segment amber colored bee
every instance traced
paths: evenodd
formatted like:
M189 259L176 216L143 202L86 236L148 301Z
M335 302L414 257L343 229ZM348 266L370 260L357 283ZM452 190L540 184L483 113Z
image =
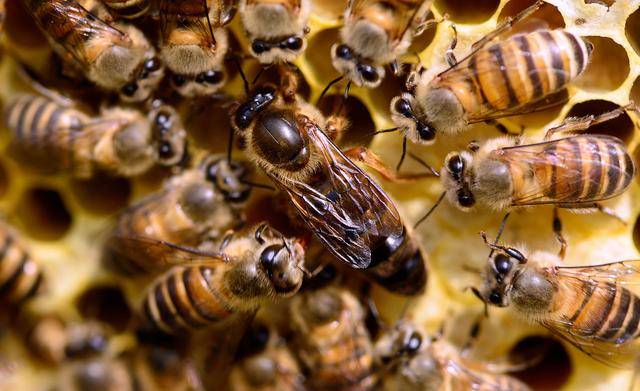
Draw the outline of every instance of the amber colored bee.
M126 240L131 237L145 237L186 246L198 246L206 239L216 239L228 230L240 227L244 221L243 210L252 188L243 181L247 173L246 168L239 162L231 162L221 155L206 155L199 162L197 166L169 179L160 192L151 194L133 205L121 214L106 246L107 262L115 262L114 266L121 271L135 273L163 270L170 266L159 262L170 258L152 252L154 247L148 248L144 242Z
M224 237L220 242L217 253L206 252L156 241L156 245L168 249L164 253L157 251L170 259L181 255L185 265L175 266L151 284L144 298L143 308L146 318L158 329L169 332L185 329L201 328L224 320L236 313L245 313L254 311L262 304L278 298L291 296L297 292L301 285L303 277L304 250L298 240L286 238L263 222L241 235L232 233ZM169 265L174 260L161 260ZM150 247L153 241L147 239Z
M204 390L192 359L182 352L172 346L163 346L167 344L157 344L153 345L148 345L138 346L135 350L131 365L131 370L138 386L137 390L142 391L169 390L178 391L185 391Z
M107 8L108 7L110 11L119 17L127 19L134 19L142 16L148 12L151 7L151 0L101 0Z
M512 307L515 313L529 321L537 322L593 358L605 364L616 367L629 367L636 363L640 349L638 343L640 332L640 296L630 290L640 282L640 261L615 262L588 266L560 266L562 258L548 252L538 251L529 253L510 247L487 244L494 251L482 274L483 282L481 288L474 293L486 303L500 307Z
M251 93L231 114L232 124L248 157L258 166L287 194L301 218L324 245L339 259L356 268L367 268L376 257L374 249L386 247L382 243L391 240L400 240L403 234L403 226L394 204L379 186L344 154L331 140L327 133L334 137L339 130L314 107L294 94L286 99L275 88L264 86Z
M64 63L69 64L80 72L89 80L105 90L115 92L125 101L142 101L148 98L164 76L164 68L156 56L155 50L140 30L131 25L115 22L108 24L75 1L65 0L23 0L23 3L50 42L56 53L63 59Z
M38 293L42 283L43 277L43 273L39 264L32 259L29 250L19 234L10 227L4 223L0 223L0 302L6 304L19 304L31 298Z
M344 24L340 33L342 43L333 45L331 49L331 56L334 67L351 82L358 86L373 88L379 86L385 75L384 65L394 64L399 57L406 53L414 36L422 32L429 12L431 0L393 0L389 1L371 0L351 0L344 16Z
M263 65L278 63L289 63L295 60L305 49L307 45L305 35L308 29L307 22L311 8L311 2L307 0L240 0L239 11L245 32L250 40L249 52Z
M469 124L494 120L501 117L522 114L543 109L562 102L554 97L584 71L589 61L592 45L577 35L565 30L541 30L521 34L493 43L492 39L512 25L514 21L509 21L474 45L470 54L458 62L449 57L449 68L435 76L426 71L416 79L414 92L394 98L391 103L392 118L398 128L405 132L405 137L416 143L432 144L437 134L452 134L465 129ZM521 19L534 11L544 3L540 1L515 18Z
M299 366L284 340L271 328L261 324L251 328L240 344L240 356L231 372L229 380L229 389L235 391L275 391L279 390L290 391L301 391L306 389L303 384L304 379L300 372Z
M148 170L157 163L164 165L174 165L182 159L186 146L186 133L178 115L171 106L163 105L152 109L146 116L138 110L116 107L105 109L98 117L92 117L75 108L48 98L28 94L20 96L11 102L6 109L5 114L7 125L14 135L14 144L23 151L46 164L46 168L70 172L76 177L85 178L92 177L97 170L124 176L132 176L140 174Z
M164 63L172 73L170 79L173 86L180 94L187 97L202 96L216 92L226 82L226 75L224 71L224 62L228 47L228 35L225 27L231 20L235 12L234 4L225 0L162 0L160 4L161 30L161 57Z
M509 376L490 372L479 363L463 358L455 347L442 338L424 338L422 333L409 321L404 320L397 323L395 328L381 337L375 344L375 358L379 367L387 373L383 377L385 381L383 389L388 390L414 390L419 391L456 390L527 391L531 388L514 378Z
M308 385L313 389L351 389L364 390L373 388L376 382L373 372L373 346L368 332L365 326L365 311L355 296L346 289L333 287L329 287L320 290L308 291L294 297L290 308L292 328L295 334L296 353L306 372Z

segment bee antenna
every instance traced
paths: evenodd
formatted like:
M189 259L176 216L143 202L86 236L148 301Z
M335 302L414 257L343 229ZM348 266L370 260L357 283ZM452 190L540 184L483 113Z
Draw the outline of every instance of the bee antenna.
M446 195L446 191L443 191L435 203L423 217L419 219L417 223L413 226L415 230L423 221L427 219L438 206L442 201L445 195Z
M233 144L234 138L234 132L232 128L230 126L229 128L228 146L227 153L227 159L228 163L231 163L232 159Z
M265 67L261 67L260 69L252 81L251 84L252 85L256 84L260 77L267 68L269 68L269 66Z
M352 83L351 80L349 80L345 88L344 95L344 100L346 101L348 99L349 95L350 88Z
M488 313L488 307L487 303L480 293L478 289L475 287L471 287L470 289L477 298L483 302L484 306L484 316L488 318L489 314Z
M422 159L413 153L408 151L408 155L414 160L431 172L435 177L439 177L440 176L439 172L432 167L428 164Z
M239 60L237 56L232 56L233 60L243 81L244 90L246 95L249 95L250 90L250 86L247 78L246 75L243 70Z
M344 78L344 75L342 75L338 77L329 82L325 88L323 90L320 96L316 102L318 105L328 91L332 86L340 81Z
M366 136L374 136L378 134L395 132L399 130L401 128L399 127L395 127L391 128L375 131L371 133L370 133Z
M503 218L500 225L497 235L494 241L494 245L497 245L499 240L502 235L506 225L506 223L510 215L510 212L507 212ZM488 259L490 259L494 252L494 250L492 247L489 254Z

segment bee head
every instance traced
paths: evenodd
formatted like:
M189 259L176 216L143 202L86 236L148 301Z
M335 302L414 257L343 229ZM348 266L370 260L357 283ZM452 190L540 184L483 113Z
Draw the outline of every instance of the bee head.
M352 48L343 43L341 44L334 44L331 49L332 62L334 66L341 74L346 75L356 86L363 86L367 88L375 88L379 86L385 75L384 67L376 66L366 62L356 54Z
M394 122L397 126L406 131L407 137L414 142L425 145L429 145L433 144L436 136L436 131L431 123L418 117L415 112L413 103L414 97L410 94L405 93L401 96L395 97L391 103L391 115Z
M421 333L416 330L410 322L404 321L400 321L394 329L384 335L376 342L375 351L376 360L383 365L392 365L399 360L406 359L410 359L419 353L428 341L424 341Z
M160 103L149 112L149 118L152 128L152 137L156 154L156 160L162 165L169 166L177 164L184 158L187 148L186 132L183 126L178 113L171 106L165 105Z
M481 299L488 304L500 307L505 307L509 305L509 294L512 289L515 282L520 274L527 259L523 253L512 247L494 246L494 254L490 257L483 273L484 280L483 285L478 294Z
M473 157L466 151L464 152L455 152L449 153L445 159L445 164L441 171L441 177L449 199L452 203L462 210L469 210L475 206L476 200L471 188L471 184L473 179L472 172L470 169Z
M135 71L133 79L121 87L119 93L121 99L125 102L140 102L146 100L156 88L164 76L164 67L158 57L150 56L141 63Z
M194 75L181 74L177 73L172 73L170 77L171 86L183 97L192 98L200 96L205 96L213 94L219 90L226 81L226 74L221 70L216 70L213 69Z
M298 35L291 35L289 36L276 38L271 40L255 39L252 41L249 49L251 54L258 59L261 64L269 64L277 62L291 62L301 54L306 47L306 39Z
M276 98L276 92L274 88L270 87L265 87L258 89L249 95L246 100L238 105L235 109L231 117L232 125L238 133L243 134L249 129L254 122L257 116L265 110Z
M255 240L262 245L259 254L259 262L260 266L267 276L276 292L280 295L289 296L296 293L299 289L303 280L303 274L301 263L304 258L304 251L301 245L296 241L285 237L277 231L271 228L265 222L255 230Z
M247 169L242 163L235 161L229 161L225 158L218 158L205 164L204 168L206 179L216 187L221 193L226 201L235 206L242 207L247 200L251 192L251 186L243 181L247 174Z

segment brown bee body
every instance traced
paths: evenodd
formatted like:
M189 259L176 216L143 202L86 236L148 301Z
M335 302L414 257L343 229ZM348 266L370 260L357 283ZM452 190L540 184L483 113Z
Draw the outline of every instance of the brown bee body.
M483 285L477 294L487 303L500 307L511 306L515 312L528 320L539 323L595 359L612 366L623 367L633 365L640 351L638 343L640 334L640 297L629 289L638 283L640 274L639 261L616 262L590 266L560 266L560 257L546 252L534 252L527 256L515 248L491 245L497 252L489 261L483 273Z
M592 46L579 36L564 30L539 30L528 33L515 35L502 41L484 46L448 69L434 77L426 73L417 81L414 95L407 94L394 98L391 103L392 117L397 126L406 131L406 137L417 143L431 144L438 133L450 134L461 131L470 124L543 109L555 102L545 100L563 89L583 72L589 61Z
M26 246L19 237L17 233L3 223L0 226L0 301L6 304L19 304L32 297L37 293L42 283L43 275L41 268L32 258Z
M191 255L192 259L183 266L176 266L160 277L151 285L144 299L143 308L147 319L156 327L165 331L172 331L202 327L219 322L236 313L254 311L263 303L279 297L287 297L296 293L302 282L302 266L304 251L297 241L285 238L278 232L273 230L264 223L254 227L249 235L236 238L229 236L224 238L221 242L219 254L192 251ZM167 258L175 255L166 253Z
M568 208L592 207L595 202L618 196L628 188L635 173L635 168L623 142L615 137L599 135L578 135L539 143L517 145L513 139L496 139L485 144L475 153L455 152L448 155L441 173L449 200L458 207L464 210L472 207L477 203L500 210L511 207L550 204Z
M142 16L148 12L151 6L151 0L102 0L103 3L109 8L111 12L122 18L129 19L134 19Z
M372 344L364 323L364 310L356 298L348 290L331 287L316 291L310 291L293 298L291 305L291 318L299 358L308 374L308 385L313 389L367 390L374 387Z
M155 57L155 50L145 37L142 32L130 25L113 22L111 26L75 1L63 0L46 1L42 0L23 0L25 6L41 29L49 39L54 50L65 62L71 64L89 80L105 90L119 93L122 99L128 101L142 101L148 98L163 77L164 71L162 65Z
M119 270L131 273L164 270L169 266L158 262L166 258L153 253L142 243L126 239L132 237L144 237L187 246L198 246L206 239L217 239L227 230L239 227L244 220L242 210L250 194L250 187L242 182L247 170L238 162L229 162L221 156L207 155L200 162L197 167L186 171L168 181L161 192L149 195L121 214L106 246L108 262L114 262Z
M239 6L239 12L246 32L251 42L249 49L250 53L263 65L278 63L289 63L295 60L305 49L307 44L305 36L307 28L307 22L311 8L310 0L241 0Z
M15 145L37 160L46 160L47 168L70 172L75 176L85 178L93 176L96 171L103 171L118 175L133 176L145 172L157 163L172 165L180 160L185 150L185 133L178 116L172 108L168 106L150 111L147 117L137 110L114 107L104 110L99 117L91 117L76 109L62 105L46 98L32 95L24 95L15 99L6 109L7 127L13 132ZM174 119L158 121L158 117Z
M331 50L332 61L335 68L357 86L364 86L368 88L375 88L380 84L385 75L384 66L394 62L408 50L413 36L420 32L429 11L431 0L395 0L389 1L367 0L350 1L344 17L345 22L340 34L342 40L342 44L334 44Z
M228 35L225 27L231 20L234 12L233 5L222 0L162 0L160 8L161 22L161 57L168 69L172 72L171 81L174 88L181 94L188 97L203 96L216 92L226 81L226 75L223 68L228 46Z

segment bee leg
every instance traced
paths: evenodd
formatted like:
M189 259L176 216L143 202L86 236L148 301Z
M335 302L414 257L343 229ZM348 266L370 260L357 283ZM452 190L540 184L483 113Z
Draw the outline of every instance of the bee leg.
M346 117L342 115L338 114L333 114L328 117L326 121L325 132L330 139L335 143L339 143L344 133L348 126L348 121Z
M457 45L457 31L456 26L452 24L451 27L453 31L453 38L449 47L446 51L445 56L445 58L447 62L450 67L454 67L458 62L455 56L454 52L453 52Z
M406 134L403 138L402 147L402 151L400 159L396 167L396 171L399 172L402 165L406 156L407 150L407 139Z
M286 64L282 64L279 66L280 80L280 84L282 88L284 100L288 103L294 102L297 94L298 86L299 79L295 69L291 66L287 66Z
M567 243L562 234L562 223L559 217L558 207L554 207L553 213L552 228L557 240L560 245L560 249L558 255L561 260L563 260L566 254Z
M400 72L399 71L399 67L397 61L398 60L393 60L389 65L390 69L394 76L398 76Z
M496 127L499 132L504 134L507 135L512 135L508 130L505 125L504 125L493 119L489 119L484 121L487 125Z
M599 203L595 203L594 206L598 211L617 220L626 226L627 225L627 221L617 214L610 208L603 205Z
M359 146L348 149L343 152L346 156L355 161L363 163L375 171L386 180L392 182L405 182L412 182L418 179L429 177L436 177L439 175L436 170L424 163L430 171L426 173L407 173L403 174L393 171L374 153L366 147ZM420 159L412 155L410 155L415 159Z
M479 318L475 320L471 326L468 338L462 346L460 351L461 356L466 357L473 346L477 343L481 328L481 324L482 318Z
M556 133L578 133L587 130L591 127L596 125L613 119L624 113L627 109L631 109L630 104L599 115L590 115L582 117L571 117L566 119L559 125L549 129L545 135L544 140L551 140Z

